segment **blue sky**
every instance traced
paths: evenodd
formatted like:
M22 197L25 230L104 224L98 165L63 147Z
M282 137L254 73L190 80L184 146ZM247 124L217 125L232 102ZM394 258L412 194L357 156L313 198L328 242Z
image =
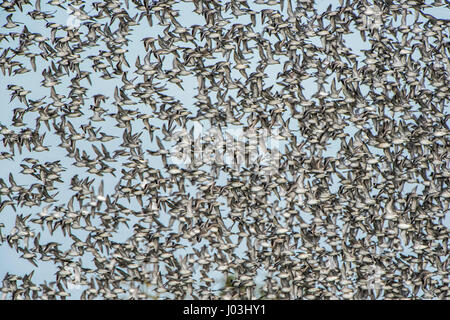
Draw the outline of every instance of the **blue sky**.
M67 204L74 192L69 189L71 178L77 173L83 180L87 175L84 169L75 167L72 159L66 158L66 150L56 146L61 142L57 135L50 133L42 122L40 132L47 132L45 142L51 151L42 153L28 152L25 148L20 155L17 150L14 160L1 160L0 177L8 183L8 177L11 172L19 185L28 186L33 183L29 177L20 173L23 160L28 157L36 158L42 163L60 160L65 170L61 174L62 183L57 184L57 201L52 207ZM40 72L31 72L25 74L0 76L0 97L3 104L0 124L17 132L22 128L11 127L11 120L14 109L23 106L17 99L10 102L10 93L7 89L8 84L18 84L31 91L27 98L34 100L50 96L50 90L40 85L43 78ZM37 283L52 280L58 267L51 262L40 262L37 269L27 261L19 259L21 255L4 243L0 247L0 279L8 272L23 275L35 270L33 280ZM85 114L81 117L68 119L77 131L81 131L80 126L87 123L91 114L88 106L94 104L92 96L98 92L110 97L104 105L108 112L115 112L114 101L114 91L116 86L122 86L120 78L109 80L102 79L93 71L91 77L93 85L88 89L83 110ZM156 37L163 33L164 27L158 25L155 17L153 27L149 27L144 17L139 26L134 26L129 39L126 56L131 71L135 70L134 64L138 55L142 64L145 52L141 38L146 37ZM171 83L164 83L169 88L165 94L173 97L195 114L195 99L197 84L196 78L188 76L183 79L183 90ZM13 20L20 22L20 26L12 30L0 29L3 34L11 31L20 32L25 25L30 32L39 33L48 38L52 37L44 22L32 20L26 13L34 9L30 6L25 6L23 12L14 12ZM0 213L0 222L6 224L1 233L8 234L14 226L16 214L37 215L47 203L39 207L19 207L15 213L10 206ZM93 124L98 130L119 138L104 144L111 152L121 145L122 130L117 128L114 120L109 117L103 122ZM179 10L178 21L184 26L205 23L204 18L200 18L192 12L194 7L192 3L178 3L174 6ZM117 177L106 175L102 177L89 175L96 180L93 185L96 191L102 179L105 184L105 194L113 194L123 163L118 162L111 165L117 169ZM347 46L362 59L362 50L370 49L370 44L361 40L359 33L355 30L352 34L344 36ZM69 12L60 8L49 8L48 4L42 2L43 11L55 12L51 21L64 25L75 21ZM97 47L90 48L80 53L84 70L92 70L92 62L87 57L98 54L99 50L105 50L105 43L99 42ZM53 236L36 226L35 231L41 233L42 242L55 241L69 247L70 243L58 229ZM157 150L156 140L151 143L142 121L133 121L133 133L143 132L144 149ZM265 87L273 85L277 88L277 75L283 68L283 57L280 64L271 66L265 69L269 76L265 81ZM318 89L313 77L302 82L305 96L309 100ZM450 18L449 9L436 8L425 11L441 18ZM132 235L132 229L123 228L113 239L122 242ZM70 82L66 76L63 82L56 87L56 93L68 94ZM340 145L336 139L325 151L324 156L336 155ZM92 143L85 141L79 141L76 146L93 156ZM331 3L335 9L339 1L317 1L316 7L320 13ZM17 47L19 40L11 41L2 40L0 44L0 52L9 47ZM163 169L163 165L159 157L148 156L149 163L156 168ZM50 66L48 61L38 58L36 67L39 71ZM250 18L244 15L237 19L233 17L232 23L250 24ZM137 103L129 109L137 109L141 112L151 112L150 108ZM256 52L247 73L254 71L259 58ZM8 13L0 10L0 26L5 24ZM34 116L25 115L24 121L28 126L33 126ZM356 127L348 126L345 131L351 136L357 131ZM87 266L92 265L91 256L87 253L83 261ZM32 69L26 58L18 56L17 60L22 61L27 68ZM136 210L140 207L133 198L129 207ZM223 185L227 178L224 174L217 181L217 185ZM266 6L254 4L251 8L256 11L266 8ZM314 44L320 45L320 37L315 37L308 40ZM162 127L162 120L151 119L153 125ZM78 231L77 235L81 239L87 235L86 231ZM164 62L165 68L171 67L172 62L168 58ZM162 214L161 221L167 223L169 217ZM413 23L414 16L408 16L408 23ZM232 77L240 77L239 73L234 70ZM291 130L296 130L296 123L292 122ZM79 30L87 31L82 22ZM0 151L10 151L7 147L2 146ZM447 215L445 222L449 227L450 220ZM130 228L138 219L131 219ZM91 8L88 4L85 9L88 14ZM166 149L170 149L170 144L165 142ZM160 129L154 134L162 136ZM227 208L223 205L224 214L227 214ZM196 193L195 187L188 192ZM94 143L99 149L101 144ZM80 292L75 290L74 297ZM129 74L129 80L135 77ZM211 274L220 278L220 274ZM222 284L218 280L217 288ZM2 195L2 202L7 198ZM282 14L286 15L286 7ZM214 61L204 61L208 64ZM211 94L213 101L215 94ZM273 35L271 41L276 39ZM287 113L284 118L289 118ZM128 205L126 201L121 202Z

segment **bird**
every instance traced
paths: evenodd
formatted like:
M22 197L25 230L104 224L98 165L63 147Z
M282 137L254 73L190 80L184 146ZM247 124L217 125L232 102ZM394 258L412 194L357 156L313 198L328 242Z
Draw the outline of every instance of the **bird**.
M445 7L441 0L428 5L414 0L409 7L395 1L341 1L329 6L310 0L205 1L145 0L96 2L35 0L27 13L23 1L4 1L0 6L7 13L1 36L0 64L5 96L0 135L3 146L0 159L6 165L0 177L0 246L8 246L32 271L15 275L11 262L0 285L3 299L326 299L448 299L449 190L448 150L449 20L426 13L428 9ZM43 282L34 274L45 265L41 262L52 262L57 272ZM353 40L360 39L363 50Z

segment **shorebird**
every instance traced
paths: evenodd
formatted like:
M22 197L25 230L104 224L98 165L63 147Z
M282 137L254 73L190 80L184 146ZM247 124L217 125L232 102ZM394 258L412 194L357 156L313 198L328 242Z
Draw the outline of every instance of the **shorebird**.
M115 0L90 4L52 0L44 4L37 0L29 11L25 1L2 1L0 8L6 12L1 37L0 65L10 100L5 99L0 134L5 149L0 154L9 175L0 178L0 245L9 246L35 271L48 261L56 267L54 278L38 284L34 271L24 275L4 274L1 288L3 299L66 299L78 291L80 299L143 299L150 298L188 299L448 299L448 264L449 158L448 95L450 66L448 56L449 20L428 14L426 9L445 5L440 0L430 5L412 1L409 7L395 1L341 1L322 10L318 1L231 1L222 5L218 1L126 1L125 6ZM141 22L145 17L151 30L161 27L162 32L143 36ZM356 50L346 37L351 34L366 44L364 50ZM54 18L68 11L72 22L64 26ZM214 285L216 273L224 275L223 288L217 290ZM179 11L179 2L193 10L189 13ZM139 289L145 284L150 295Z

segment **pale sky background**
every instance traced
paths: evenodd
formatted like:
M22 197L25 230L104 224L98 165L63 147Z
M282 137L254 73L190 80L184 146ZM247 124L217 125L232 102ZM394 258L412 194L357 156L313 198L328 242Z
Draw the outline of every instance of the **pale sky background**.
M49 132L42 122L40 133L47 132L45 142L51 151L42 153L30 152L24 148L21 155L17 150L14 160L1 160L0 176L9 186L8 175L12 173L16 182L20 185L30 186L34 181L30 181L30 176L20 175L22 159L29 157L39 159L41 163L59 160L67 170L60 175L64 183L58 183L57 202L52 206L65 205L74 193L69 189L71 178L77 173L82 180L86 177L85 169L72 166L73 160L66 157L66 150L56 146L61 142L58 136ZM0 117L0 124L18 132L23 128L11 127L12 110L23 105L16 99L10 102L10 93L6 88L8 84L18 84L31 91L27 98L34 100L50 96L50 89L39 86L43 78L41 74L43 67L48 68L50 63L37 58L37 72L32 71L21 75L0 75L0 100L2 104L2 111ZM39 268L35 268L32 264L19 258L21 254L12 249L4 242L0 247L0 280L7 272L23 276L34 270L33 282L38 283L54 281L57 267L53 262L39 262ZM88 88L82 117L68 119L74 126L77 131L81 131L80 124L87 124L92 113L88 108L93 103L92 95L100 93L111 98L101 106L115 113L116 107L112 105L114 101L114 87L122 85L120 78L109 80L100 79L91 68L92 60L84 59L81 70L92 71L91 78L93 86ZM133 29L126 57L132 71L136 69L134 65L139 54L141 64L146 53L140 39L150 36L156 37L162 33L163 28L157 24L158 19L154 18L154 25L150 28L145 18ZM183 91L170 82L165 83L169 89L165 94L175 97L185 106L195 111L193 96L197 94L197 81L195 77L183 77ZM45 21L33 21L26 13L35 9L31 6L25 6L23 12L15 12L12 20L24 23L15 29L0 28L0 33L20 32L25 24L29 31L39 33L50 38L49 29L45 29ZM0 223L6 224L1 233L5 236L13 229L16 214L38 214L46 203L39 207L19 207L15 213L10 206L0 212ZM179 3L174 6L180 11L177 19L184 27L206 22L192 11L194 7L192 3ZM119 138L105 144L110 151L115 150L122 142L122 130L115 127L116 121L108 117L105 122L93 123L97 128L101 127L102 131ZM113 193L122 169L121 162L108 164L117 169L115 178L109 174L102 177L89 174L90 179L95 178L94 186L97 191L101 180L105 181L105 194ZM344 37L346 45L362 59L364 56L361 51L370 48L370 43L361 41L359 31ZM60 249L67 249L69 244L59 229L51 237L46 228L43 232L40 227L30 223L36 232L41 232L41 242L55 241L67 246ZM46 1L42 1L42 11L56 12L50 21L66 25L71 14L60 8L47 6ZM265 88L274 85L277 89L276 74L282 70L285 57L281 57L280 64L267 67L266 71L269 76L265 81ZM301 83L306 97L309 98L318 90L313 77ZM125 241L132 233L132 226L138 219L132 219L129 223L130 229L123 228L112 240ZM100 142L91 143L86 141L78 141L76 146L90 155L94 154L91 144L101 147ZM440 18L450 18L450 10L442 8L424 10ZM144 150L157 148L156 140L150 143L146 130L141 136ZM339 5L339 1L317 1L316 7L320 13L331 3L334 9ZM88 49L81 53L84 58L106 48L104 42L99 42L99 46ZM65 76L66 81L56 86L56 93L68 95L69 77ZM17 48L18 40L0 41L0 55L6 47ZM329 146L324 156L335 155L339 148L340 143L336 141ZM163 168L160 158L146 155L152 165L157 168ZM133 121L133 134L144 130L142 120ZM249 24L250 16L242 16L238 19L233 17L232 23ZM280 10L279 6L270 6L252 4L252 9L256 11L266 8ZM83 261L86 267L93 266L90 253L86 252ZM35 119L28 113L23 120L28 126L33 127ZM253 72L259 57L256 50L248 73ZM8 13L0 9L0 26L5 24ZM138 104L128 108L151 111L150 107ZM78 230L73 232L84 241L87 231ZM31 69L28 58L19 57L14 60L23 61L25 66ZM320 37L309 38L309 42L320 45ZM222 286L221 276L217 274L216 289ZM134 210L140 208L134 199L129 206ZM227 180L223 174L217 182L222 186ZM345 131L351 135L355 133L356 129L349 126ZM74 299L80 294L81 290L72 290ZM171 58L164 62L165 68L172 65ZM151 123L160 127L163 122L159 120ZM232 71L233 78L241 77L238 72ZM0 151L10 151L0 143ZM410 15L407 22L412 24L414 16ZM450 219L447 215L445 222L450 227ZM296 130L295 121L291 123L291 129ZM310 216L302 214L303 218L308 221ZM127 79L133 79L134 75L129 73ZM90 12L90 6L86 5L85 11ZM127 199L122 199L120 203L127 204ZM226 206L222 206L224 215L227 211ZM134 10L130 8L131 16L135 15ZM257 15L258 26L260 24L260 15ZM163 136L159 130L154 134ZM209 96L215 99L215 92ZM290 117L286 112L284 119ZM333 192L339 187L335 184ZM196 193L192 188L187 191ZM86 27L80 27L85 33ZM363 94L367 93L367 89L363 89ZM7 196L1 196L3 202ZM211 60L204 63L210 65ZM168 149L170 144L164 143ZM283 14L287 15L285 7ZM64 33L58 32L59 37ZM411 190L411 186L404 191ZM160 220L167 221L167 217ZM114 29L118 26L115 22Z

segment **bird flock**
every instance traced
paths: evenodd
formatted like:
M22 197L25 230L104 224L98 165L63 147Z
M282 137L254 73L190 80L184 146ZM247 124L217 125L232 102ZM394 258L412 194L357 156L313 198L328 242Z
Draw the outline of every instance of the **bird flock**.
M0 122L2 176L0 180L0 249L8 247L30 270L21 274L7 257L0 257L2 299L449 299L449 140L450 20L428 13L433 9L450 10L449 1L388 0L336 0L323 11L312 0L199 0L51 1L3 0L0 4L0 63L3 107ZM56 272L40 282L38 273L50 265ZM358 42L364 49L353 49ZM243 139L232 135L237 130Z

